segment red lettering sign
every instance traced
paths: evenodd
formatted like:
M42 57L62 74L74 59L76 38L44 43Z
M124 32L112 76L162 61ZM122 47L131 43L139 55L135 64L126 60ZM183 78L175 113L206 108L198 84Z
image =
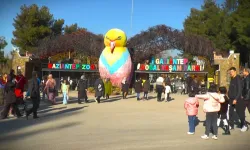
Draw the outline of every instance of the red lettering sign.
M145 66L146 65L142 64L141 63L140 70L145 70Z
M195 71L200 71L200 66L198 65L195 66Z
M95 65L93 64L90 66L91 70L95 70Z
M48 66L49 69L52 69L53 64L49 63Z

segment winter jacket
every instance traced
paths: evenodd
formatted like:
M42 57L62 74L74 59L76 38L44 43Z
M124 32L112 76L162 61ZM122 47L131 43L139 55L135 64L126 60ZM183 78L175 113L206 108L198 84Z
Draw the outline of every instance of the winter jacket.
M94 86L95 90L95 97L99 97L100 95L100 97L104 96L105 90L104 84L102 80L103 79L97 79L95 82Z
M249 75L243 79L243 86L242 95L244 100L249 100L250 102L250 75Z
M228 96L230 101L229 102L231 105L233 101L234 100L241 100L242 90L242 80L241 80L239 75L237 75L237 76L231 79L228 92Z
M221 108L219 112L221 114L227 114L228 110L229 99L226 95L224 96L225 102L223 103L221 103Z
M225 94L211 93L209 92L203 95L196 95L196 98L202 99L204 100L203 111L206 112L218 112L220 110L221 106L220 102L221 103L224 103L225 102L224 95Z
M126 80L124 85L124 83L122 83L122 92L128 92L129 90L129 86Z
M136 93L140 93L142 89L142 84L141 80L136 80L135 85L135 91Z
M78 98L85 98L87 95L86 91L88 87L87 86L87 80L80 79L77 86L78 94Z
M5 86L4 93L5 98L5 102L3 103L7 104L11 104L16 102L16 98L15 94L14 90L15 92L15 86L16 86L13 82L9 81L8 81Z
M106 94L111 95L112 93L112 85L111 81L107 81L104 83L105 89L105 95L108 95Z
M198 114L198 110L199 104L198 98L193 97L189 97L189 98L185 100L184 107L186 110L186 114L189 116L196 116Z
M144 92L148 92L150 89L150 84L149 80L146 80L143 84L143 90Z

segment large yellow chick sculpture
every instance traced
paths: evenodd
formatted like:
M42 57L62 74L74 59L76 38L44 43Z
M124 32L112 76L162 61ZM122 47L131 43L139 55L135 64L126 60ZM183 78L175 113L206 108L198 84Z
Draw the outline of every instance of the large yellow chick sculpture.
M103 50L99 59L99 70L101 78L110 78L111 82L112 82L113 86L117 86L120 87L121 83L124 78L128 79L130 77L132 65L131 58L128 50L126 46L127 39L125 34L122 30L118 29L110 29L106 34L104 38L104 42L105 46L104 50Z

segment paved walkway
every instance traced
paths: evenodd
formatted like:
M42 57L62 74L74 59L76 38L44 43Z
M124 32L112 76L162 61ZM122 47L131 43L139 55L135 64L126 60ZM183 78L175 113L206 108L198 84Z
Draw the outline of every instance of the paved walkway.
M196 135L186 135L188 127L187 120L183 106L184 101L187 96L177 95L179 94L171 95L176 99L170 102L156 102L155 94L149 94L152 98L148 101L136 101L135 95L130 98L122 101L120 96L112 96L110 100L106 100L99 104L95 103L81 104L77 104L75 99L71 100L70 104L66 107L61 104L53 106L43 102L39 111L40 118L36 120L22 118L18 119L12 118L0 121L0 150L30 150L34 149L39 150L166 150L170 149L179 150L233 150L250 149L250 131L243 133L237 128L233 131L231 136L221 136L222 130L219 128L219 140L216 141L210 138L209 140L203 140L199 137L204 134L204 128L202 122L196 127ZM201 105L198 117L200 121L204 121L205 114L201 111L203 102L201 100ZM247 111L247 119L250 123L250 117ZM94 97L89 98L93 100Z

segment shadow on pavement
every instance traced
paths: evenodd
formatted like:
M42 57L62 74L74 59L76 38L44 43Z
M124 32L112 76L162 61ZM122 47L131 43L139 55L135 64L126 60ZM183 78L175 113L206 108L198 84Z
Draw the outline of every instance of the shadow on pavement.
M5 138L6 134L7 134L21 130L24 128L31 127L32 129L32 126L40 124L57 119L57 120L62 118L64 119L67 117L80 113L79 109L80 110L81 110L85 107L87 107L88 106L84 106L72 108L61 107L59 108L53 108L53 106L44 105L39 107L41 108L39 109L38 110L38 116L41 117L37 119L33 119L32 113L29 117L29 120L26 120L26 117L18 118L20 119L12 118L8 119L0 120L0 142ZM54 110L61 110L56 112L51 112Z
M34 135L43 133L43 134L47 132L52 132L56 130L56 131L66 128L72 127L78 125L82 124L79 122L71 122L69 123L61 124L57 126L50 127L42 129L33 130L28 132L12 135L9 135L1 137L0 138L0 143L6 142L10 140L16 140L28 137L28 136L32 136Z

